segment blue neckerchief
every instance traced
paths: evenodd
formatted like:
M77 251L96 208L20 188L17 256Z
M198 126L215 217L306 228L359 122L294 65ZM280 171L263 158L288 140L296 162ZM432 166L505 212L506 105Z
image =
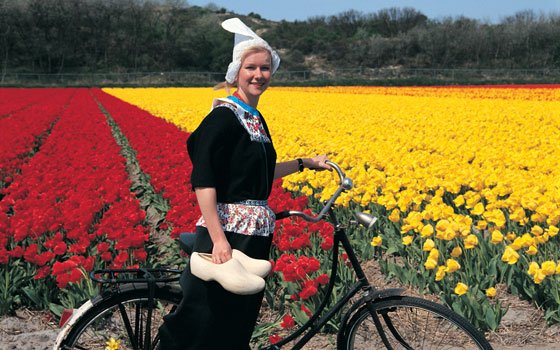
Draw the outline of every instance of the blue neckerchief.
M260 116L260 114L256 108L250 106L235 96L231 95L232 96L228 96L227 98L238 104L244 109L253 115L258 116Z

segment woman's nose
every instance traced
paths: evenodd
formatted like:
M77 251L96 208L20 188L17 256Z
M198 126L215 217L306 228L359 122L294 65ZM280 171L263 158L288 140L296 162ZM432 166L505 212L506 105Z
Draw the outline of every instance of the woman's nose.
M262 71L260 68L257 68L254 73L255 77L257 78L261 78L263 76Z

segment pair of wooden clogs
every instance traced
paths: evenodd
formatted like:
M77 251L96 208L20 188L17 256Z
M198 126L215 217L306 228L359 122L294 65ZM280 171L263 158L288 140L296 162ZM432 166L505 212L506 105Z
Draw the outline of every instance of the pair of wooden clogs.
M255 294L263 290L265 286L264 278L270 273L272 267L270 262L266 260L252 258L237 249L232 249L232 259L222 264L216 264L212 262L212 254L193 252L190 258L190 263L191 273L197 277L205 281L216 281L225 289L235 294L244 295L248 295Z

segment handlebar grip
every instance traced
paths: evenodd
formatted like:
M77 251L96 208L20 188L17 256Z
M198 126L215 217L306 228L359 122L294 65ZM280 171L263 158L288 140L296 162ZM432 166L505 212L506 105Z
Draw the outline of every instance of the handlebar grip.
M276 213L275 212L276 220L280 220L291 216L290 212L288 211L280 211L282 212Z

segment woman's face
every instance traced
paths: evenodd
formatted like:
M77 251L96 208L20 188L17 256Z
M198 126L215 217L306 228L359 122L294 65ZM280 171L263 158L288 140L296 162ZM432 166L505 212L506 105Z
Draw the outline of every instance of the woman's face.
M270 83L272 73L271 62L271 56L269 52L265 50L261 51L253 52L247 54L241 65L238 75L237 85L239 93L243 95L250 104L253 102L258 102L258 99L263 92L267 89Z

